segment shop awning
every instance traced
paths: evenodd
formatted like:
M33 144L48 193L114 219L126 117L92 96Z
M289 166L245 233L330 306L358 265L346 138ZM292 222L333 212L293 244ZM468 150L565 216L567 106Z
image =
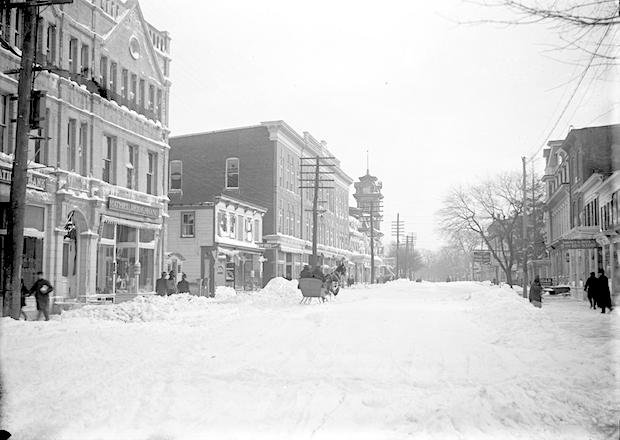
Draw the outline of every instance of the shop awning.
M122 218L109 216L102 214L101 219L102 222L116 224L131 227L138 229L144 229L161 230L161 224L150 223L146 222L141 222Z

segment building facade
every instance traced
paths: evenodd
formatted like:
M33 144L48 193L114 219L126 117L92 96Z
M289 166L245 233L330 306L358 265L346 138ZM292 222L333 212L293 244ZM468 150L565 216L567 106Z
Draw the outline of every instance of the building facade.
M618 209L617 205L620 163L620 125L572 129L564 141L551 141L544 153L546 167L543 179L546 189L545 212L546 240L550 258L550 275L558 283L564 283L576 287L573 291L575 296L583 297L582 287L589 273L604 269L610 280L613 291L617 293L620 287L618 257Z
M168 115L170 39L167 33L156 29L144 20L138 1L101 1L74 0L73 4L49 6L41 10L37 33L36 61L43 69L35 75L34 89L46 92L40 127L33 134L29 149L29 185L27 201L24 277L26 284L30 285L37 270L42 270L55 287L55 299L73 301L103 295L118 299L153 290L157 272L163 263L167 211ZM10 185L10 171L15 143L15 124L11 122L16 113L17 75L0 73L0 217L0 239L4 250ZM2 11L2 35L5 41L20 49L22 26L19 9ZM0 51L0 72L7 72L20 66L15 51L4 47Z
M168 241L170 266L168 270L174 269L178 273L185 273L194 293L212 294L218 286L227 286L240 290L254 290L262 287L262 264L264 260L262 242L262 219L266 209L243 199L238 195L225 192L215 197L213 202L199 203L183 203L182 198L171 194L172 201L169 205L169 216Z
M171 168L181 167L184 184L183 201L193 202L219 194L224 191L238 195L246 200L266 209L263 219L263 240L265 248L263 268L263 283L276 276L296 278L312 252L312 209L313 190L301 187L300 181L302 157L326 157L331 155L324 142L319 142L308 133L300 135L283 121L270 121L254 126L172 137L170 141L171 147ZM322 203L318 227L318 252L323 264L335 265L338 260L349 256L348 189L353 180L342 171L338 159L329 161L336 165L333 169L333 189L321 190L319 196ZM193 188L189 195L186 190L187 186Z
M370 239L368 235L362 231L361 213L359 209L354 207L349 207L349 241L351 254L348 263L348 275L356 283L369 283L371 274L370 266L371 262L370 247Z

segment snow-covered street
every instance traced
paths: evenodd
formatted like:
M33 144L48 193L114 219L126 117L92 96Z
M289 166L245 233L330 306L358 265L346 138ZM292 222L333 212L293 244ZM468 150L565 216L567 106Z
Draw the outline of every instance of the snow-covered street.
M618 372L620 350L618 310L604 315L571 298L544 297L543 309L535 309L510 288L478 283L414 283L399 281L384 285L343 290L337 299L325 304L298 305L301 296L292 284L277 278L267 290L251 294L220 294L214 299L180 296L109 306L95 306L68 313L49 322L25 322L2 318L3 427L19 439L64 439L317 438L395 439L410 438L558 439L618 438L620 390Z

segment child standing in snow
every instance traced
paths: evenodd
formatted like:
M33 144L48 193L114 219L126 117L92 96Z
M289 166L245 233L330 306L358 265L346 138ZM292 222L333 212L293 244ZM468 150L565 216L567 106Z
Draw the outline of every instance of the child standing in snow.
M529 298L530 302L537 308L541 308L542 304L542 287L540 281L539 275L536 275L535 278L530 287Z

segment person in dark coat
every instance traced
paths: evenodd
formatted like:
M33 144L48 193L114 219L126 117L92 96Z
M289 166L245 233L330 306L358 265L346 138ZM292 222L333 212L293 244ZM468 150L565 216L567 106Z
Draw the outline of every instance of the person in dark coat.
M26 287L23 279L21 279L21 300L20 313L20 317L23 316L25 321L26 319L27 321L27 316L23 309L26 305L26 297L31 295L30 291Z
M177 283L177 289L178 293L190 293L189 283L186 279L186 275L184 272L182 275L182 280Z
M536 307L541 308L542 304L542 286L540 282L540 279L538 275L536 275L530 287L529 295L529 299L532 304Z
M47 280L43 278L43 273L39 271L37 274L37 279L31 288L29 292L35 294L36 302L38 313L37 320L39 320L42 313L46 321L50 320L49 319L49 295L54 289L52 285Z
M312 271L309 265L304 265L304 266L301 272L300 273L300 278L312 278Z
M166 296L167 294L167 282L166 278L167 274L165 271L161 273L161 278L156 280L156 286L155 290L157 295L162 296Z
M595 275L595 272L591 272L589 277L586 281L584 285L584 289L587 293L587 297L590 303L590 308L596 309L597 303L595 295L596 291L596 285L597 279Z
M312 277L315 278L319 279L324 282L325 280L325 276L323 272L322 267L317 265L314 269L312 273Z
M605 313L605 309L608 308L610 312L613 310L610 291L608 282L608 278L606 277L603 269L599 269L599 276L596 283L596 301L598 305L603 311L600 313Z
M174 269L169 272L167 283L167 295L176 294L177 292L176 279L176 275Z

